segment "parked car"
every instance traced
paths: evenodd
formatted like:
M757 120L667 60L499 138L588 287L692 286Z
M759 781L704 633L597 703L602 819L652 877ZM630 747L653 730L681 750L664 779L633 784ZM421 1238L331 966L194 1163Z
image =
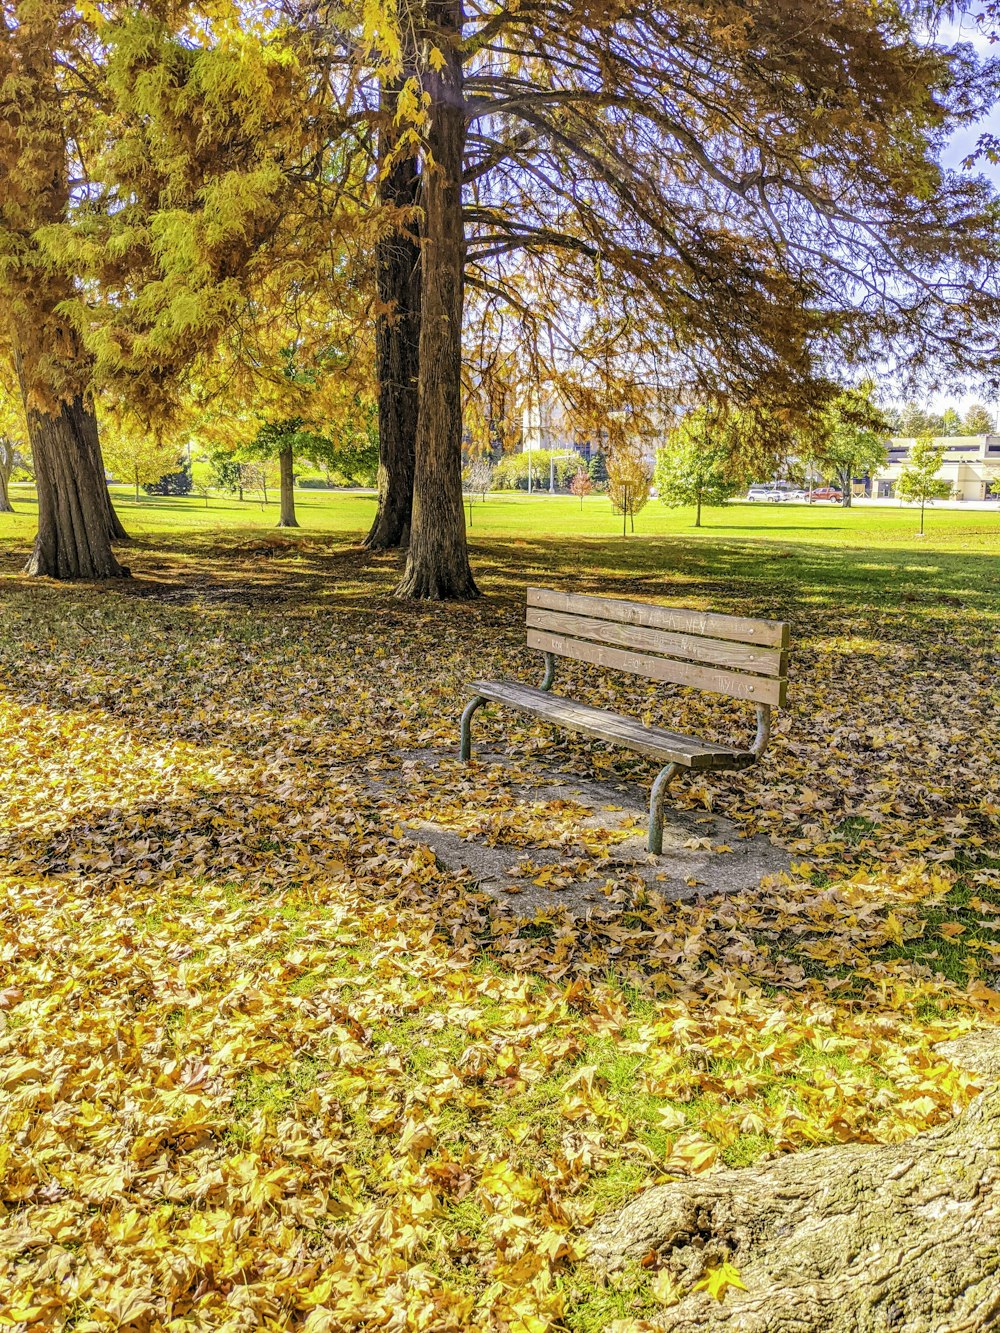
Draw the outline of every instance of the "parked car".
M792 502L805 502L808 498L807 493L790 482L784 481L773 482L750 485L746 498L750 501L765 501L773 503Z
M843 494L841 490L832 486L824 486L813 490L810 494L810 498L814 501L828 501L838 503L842 502Z

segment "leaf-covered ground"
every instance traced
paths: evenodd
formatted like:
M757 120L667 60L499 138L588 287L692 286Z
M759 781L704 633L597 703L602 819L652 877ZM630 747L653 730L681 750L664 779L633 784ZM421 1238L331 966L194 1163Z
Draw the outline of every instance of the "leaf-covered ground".
M132 550L133 586L106 590L23 584L10 549L0 586L0 1327L36 1330L511 1330L638 1328L678 1294L664 1271L639 1270L600 1288L580 1258L589 1220L651 1182L837 1140L890 1141L950 1118L977 1090L972 1079L934 1052L935 1043L1000 1019L1000 729L997 724L1000 606L996 522L978 515L962 553L896 542L839 549L673 540L484 542L476 553L488 599L471 606L405 606L393 601L394 557L364 558L339 537L184 536ZM669 906L648 895L623 913L571 923L559 907L559 886L609 849L579 827L572 799L525 808L516 779L544 761L647 784L647 763L497 712L480 724L484 745L506 763L413 765L413 754L453 750L464 681L486 672L534 680L539 664L522 646L526 581L791 620L794 686L765 761L753 771L680 783L673 798L690 809L710 807L790 848L796 874L750 894ZM521 840L551 872L552 908L527 921L446 872L400 826L418 816L484 839ZM697 733L745 739L750 723L741 706L567 668L560 687ZM734 1272L706 1253L703 1299L723 1298Z

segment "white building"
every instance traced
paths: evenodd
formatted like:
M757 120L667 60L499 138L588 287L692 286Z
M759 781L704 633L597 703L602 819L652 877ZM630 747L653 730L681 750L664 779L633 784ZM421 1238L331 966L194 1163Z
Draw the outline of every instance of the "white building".
M543 391L541 395L532 393L522 416L522 450L529 453L535 450L541 450L564 454L576 453L585 461L589 461L592 456L607 449L607 434L602 430L584 431L575 423L556 393ZM656 451L668 427L663 414L654 410L651 415L655 423L663 422L650 438L642 438L640 442L642 454L651 464L655 464Z
M952 484L952 498L962 500L1000 499L1000 435L993 434L982 436L935 437L935 444L946 446L938 476ZM867 479L860 492L876 498L892 498L896 493L896 486L915 440L910 437L897 437L890 441L888 463L877 475Z

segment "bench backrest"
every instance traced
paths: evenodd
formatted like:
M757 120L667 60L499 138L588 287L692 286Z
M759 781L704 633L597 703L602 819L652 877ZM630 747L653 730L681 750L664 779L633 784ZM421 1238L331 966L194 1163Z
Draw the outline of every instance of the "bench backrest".
M643 603L529 587L527 594L527 645L546 652L659 680L701 689L760 704L781 705L786 701L788 629L787 623L676 609Z

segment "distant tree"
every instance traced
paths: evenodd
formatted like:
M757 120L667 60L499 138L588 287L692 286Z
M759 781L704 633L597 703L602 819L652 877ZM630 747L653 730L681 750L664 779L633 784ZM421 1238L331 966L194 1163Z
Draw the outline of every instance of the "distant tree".
M637 447L618 449L608 463L607 492L614 510L623 516L623 536L626 535L626 520L628 520L634 533L634 517L649 502L653 468Z
M472 524L474 496L478 494L484 503L487 492L492 488L494 468L489 455L478 455L469 462L463 472L463 489L467 497L469 509L469 523Z
M602 451L598 450L592 455L589 465L589 476L596 489L601 489L606 485L609 475L606 460Z
M311 432L301 417L292 417L285 420L265 423L259 429L245 451L248 456L266 465L267 460L277 460L279 471L280 505L278 527L299 527L295 509L294 484L294 461L296 453L305 452ZM264 486L266 505L266 480Z
M14 470L23 454L24 442L27 438L27 425L19 391L12 386L17 382L10 367L3 367L6 372L0 383L0 513L14 512L9 495L9 484Z
M925 434L916 439L901 473L896 492L902 500L920 503L920 521L919 534L924 535L924 512L927 501L948 496L951 491L951 484L938 476L947 445L936 445L933 436Z
M337 473L346 481L354 485L370 486L377 480L379 465L379 408L367 395L354 394L348 400L337 405L337 410L323 419L322 429L315 432L304 442L302 452L315 466Z
M865 382L858 387L841 391L822 414L817 431L805 444L805 452L826 474L835 476L842 493L843 507L851 507L852 481L855 476L873 473L885 466L888 456L888 441L891 437L889 422L881 408L874 402L872 382ZM911 404L903 408L904 423Z
M968 435L983 435L993 433L996 427L995 418L983 404L975 403L968 408L964 420L964 433Z
M937 435L944 433L943 417L932 413L911 400L904 404L899 414L899 427L898 434L904 437L915 437L925 434Z
M939 434L943 436L953 437L962 435L965 431L961 415L953 407L947 407L941 415L941 427Z
M228 451L220 450L210 454L210 465L213 478L217 487L230 493L238 494L239 501L243 501L246 484L245 473L246 463L232 456Z
M269 501L269 486L273 485L273 476L274 462L268 458L262 458L257 461L243 463L243 476L246 489L259 491L261 508L265 508Z
M739 480L733 475L735 450L738 444L739 422L701 408L688 414L668 436L665 447L658 452L654 479L660 500L669 507L694 505L696 513L694 526L700 528L702 506L721 506L739 490Z
M110 472L115 478L133 485L135 502L140 500L140 487L159 482L177 462L177 445L175 441L165 442L146 430L136 429L101 420L102 455ZM162 494L167 492L156 491L149 493Z
M190 469L186 460L179 460L175 471L161 475L157 481L145 484L143 488L148 495L165 496L186 496L192 491L192 479Z
M0 513L9 513L14 512L9 495L9 487L10 479L16 463L17 453L15 442L8 437L0 435Z
M587 470L582 468L574 474L570 484L570 490L572 494L579 497L582 512L584 498L590 495L595 489L594 484Z

